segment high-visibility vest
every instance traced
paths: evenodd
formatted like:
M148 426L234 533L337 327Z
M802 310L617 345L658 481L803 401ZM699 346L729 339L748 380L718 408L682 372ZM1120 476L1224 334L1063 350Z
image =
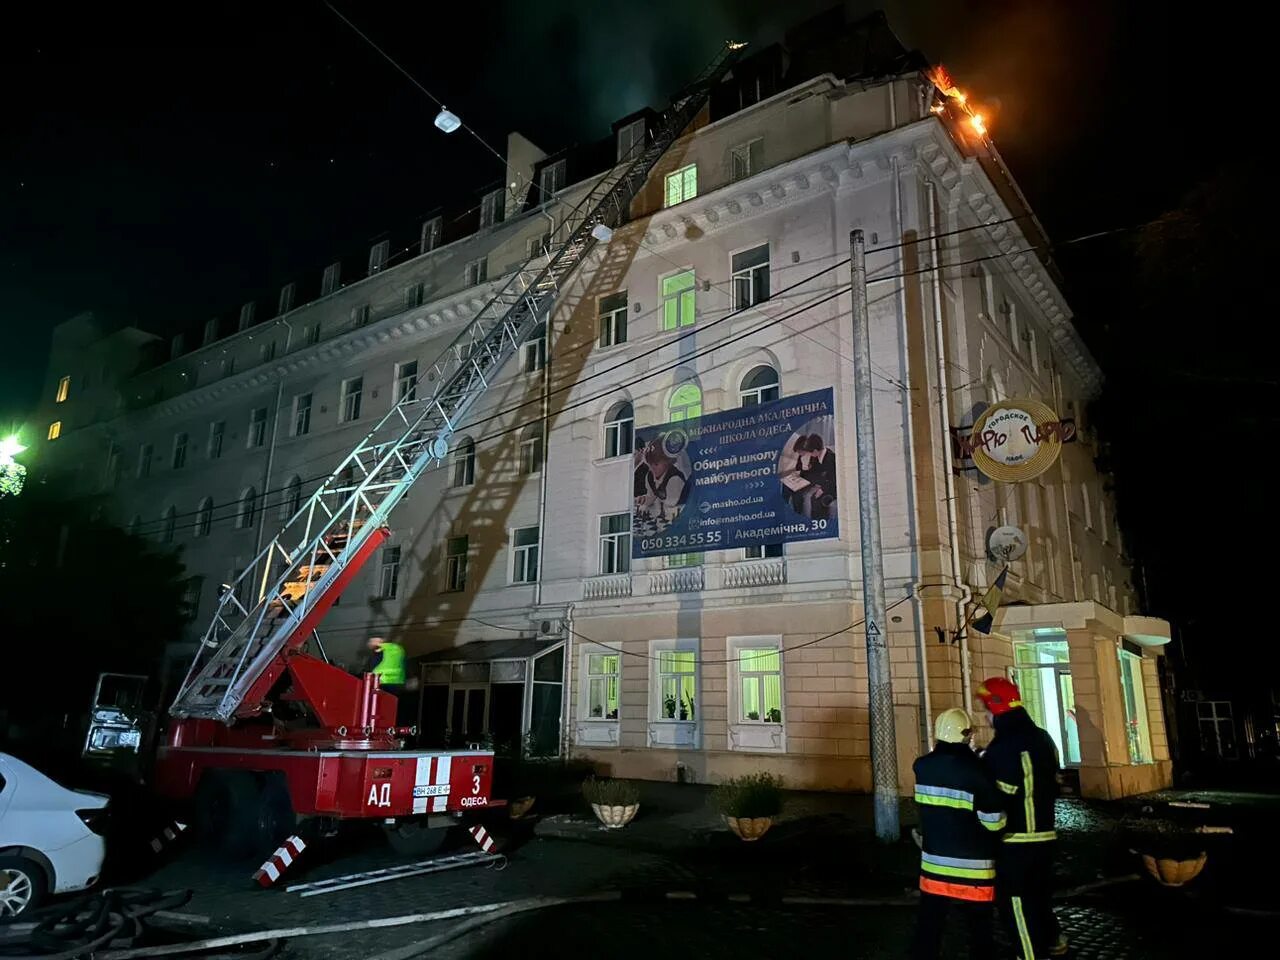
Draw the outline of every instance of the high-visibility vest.
M379 677L381 686L396 685L403 685L406 679L405 664L405 652L403 646L392 642L384 642L381 648L381 659L373 669L373 673Z

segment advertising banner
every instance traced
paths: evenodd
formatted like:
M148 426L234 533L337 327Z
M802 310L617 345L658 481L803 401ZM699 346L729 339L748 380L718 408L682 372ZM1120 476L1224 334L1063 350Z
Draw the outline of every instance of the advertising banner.
M732 549L838 536L837 481L841 451L837 451L833 390L829 388L770 402L636 430L633 488L632 554L637 558Z

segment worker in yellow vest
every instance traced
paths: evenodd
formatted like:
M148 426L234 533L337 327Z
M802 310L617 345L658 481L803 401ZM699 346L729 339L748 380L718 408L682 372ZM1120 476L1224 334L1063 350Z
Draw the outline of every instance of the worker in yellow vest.
M389 641L382 637L371 637L367 643L371 653L371 662L370 671L379 677L381 688L396 695L403 689L406 680L405 661L405 652L402 645Z

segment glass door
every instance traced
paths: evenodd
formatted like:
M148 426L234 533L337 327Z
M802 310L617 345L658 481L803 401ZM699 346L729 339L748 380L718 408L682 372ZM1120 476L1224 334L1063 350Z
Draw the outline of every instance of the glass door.
M1080 748L1074 691L1066 633L1059 628L1039 628L1017 633L1014 638L1014 679L1018 686L1024 707L1037 725L1049 733L1057 748L1063 766L1075 766L1080 764Z
M1061 714L1062 741L1061 748L1061 759L1064 766L1071 766L1080 764L1080 744L1073 681L1069 666L1060 666L1056 668L1058 688L1058 701Z
M478 738L487 733L488 705L488 684L466 686L454 685L451 690L450 731L453 738L465 737Z

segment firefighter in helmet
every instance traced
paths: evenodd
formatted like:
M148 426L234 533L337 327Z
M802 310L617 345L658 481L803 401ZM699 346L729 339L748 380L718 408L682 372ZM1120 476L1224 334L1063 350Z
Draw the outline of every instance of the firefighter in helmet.
M1023 706L1017 686L1005 677L990 677L976 691L993 720L994 736L983 755L983 762L1004 796L1009 823L997 856L997 888L1003 918L1022 960L1037 960L1066 954L1068 947L1051 907L1052 874L1056 852L1055 807L1059 761L1056 745L1047 732L1039 728Z
M969 744L972 729L969 716L963 709L953 708L944 711L935 719L935 749L914 761L915 799L919 811L921 840L920 902L913 953L915 960L936 960L939 955L947 914L954 908L963 915L968 926L971 957L989 960L993 954L992 925L995 896L997 835L1007 823L1002 796Z

